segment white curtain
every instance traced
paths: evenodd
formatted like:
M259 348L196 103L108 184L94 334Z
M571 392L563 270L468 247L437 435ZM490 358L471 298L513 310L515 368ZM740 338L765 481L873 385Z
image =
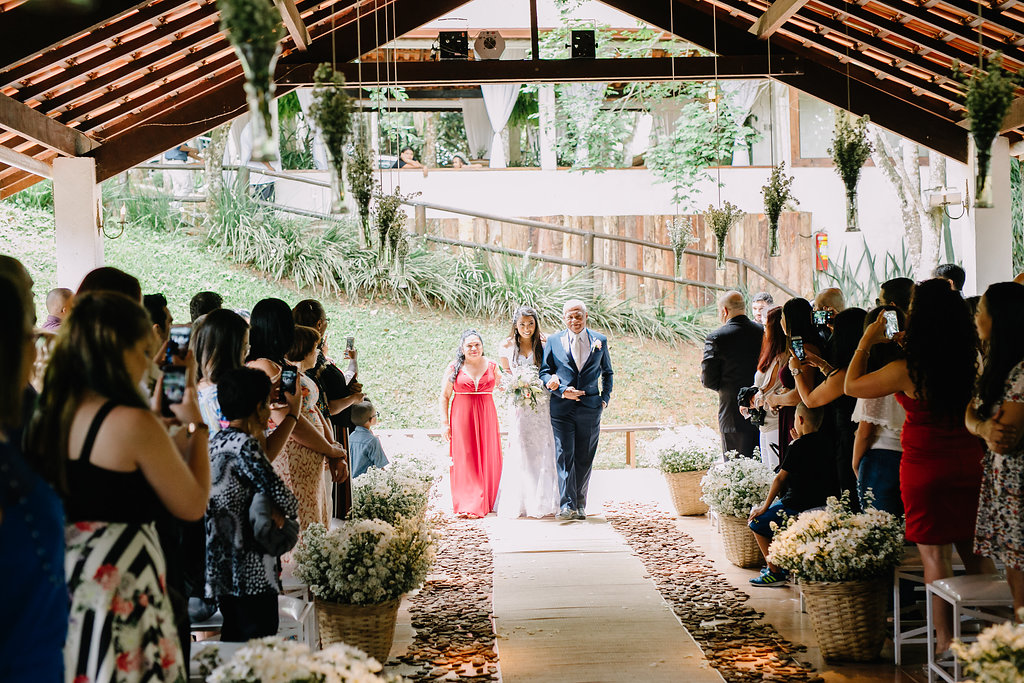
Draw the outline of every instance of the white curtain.
M489 158L489 146L491 138L491 127L483 99L462 99L462 109L471 158L477 158L483 151L482 158Z
M490 168L506 168L507 164L501 133L505 127L518 97L520 84L486 84L481 86L484 104L493 134L490 146Z
M755 102L760 94L767 89L769 81L765 80L726 80L719 83L724 95L732 105L734 122L737 126L741 126L750 114ZM740 166L750 166L749 150L744 146L735 145L733 153L733 165Z
M327 152L322 140L319 129L314 120L309 115L309 110L313 97L311 88L299 88L296 92L300 105L305 123L309 128L313 142L312 151L314 164L317 169L323 170L328 168L328 157Z

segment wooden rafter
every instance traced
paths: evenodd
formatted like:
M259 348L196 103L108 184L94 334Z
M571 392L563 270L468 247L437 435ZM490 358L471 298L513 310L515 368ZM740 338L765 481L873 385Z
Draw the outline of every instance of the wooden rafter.
M761 39L767 39L784 24L806 4L809 0L774 0L768 8L755 22L749 31Z
M17 133L27 139L69 156L82 155L96 148L99 144L77 130L64 125L24 104L0 93L0 126Z
M281 14L285 26L297 49L301 51L306 51L311 41L310 35L302 18L295 4L294 0L273 0Z
M52 178L52 167L44 162L6 147L0 146L0 162L33 174L42 178Z

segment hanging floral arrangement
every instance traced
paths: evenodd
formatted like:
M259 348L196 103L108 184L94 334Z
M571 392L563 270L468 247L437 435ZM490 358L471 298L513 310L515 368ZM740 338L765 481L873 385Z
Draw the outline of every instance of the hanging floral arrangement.
M967 74L960 63L954 63L954 72L966 90L965 102L970 135L974 145L975 175L975 207L988 208L992 206L991 160L991 147L1002 126L1003 121L1011 105L1019 79L1002 68L1002 52L995 52L985 60L985 70L976 70L972 76Z
M773 168L767 185L761 187L764 200L764 209L769 225L769 257L776 257L781 255L778 232L781 213L785 210L793 208L800 203L794 196L792 190L793 177L785 174L785 161Z
M695 234L690 217L676 216L672 220L669 226L668 233L669 238L675 257L677 267L680 265L682 257L686 249L697 244L699 241Z
M327 151L331 168L332 213L341 213L345 210L343 204L344 194L343 182L344 174L344 150L350 136L352 125L352 116L351 101L344 88L345 82L343 75L335 71L329 63L319 64L314 73L313 97L309 112L320 132Z
M717 209L711 204L703 215L705 220L716 236L716 270L725 270L726 265L725 256L725 240L733 225L743 218L745 213L729 202L725 202L721 209Z
M377 188L377 184L374 175L373 155L370 146L370 132L363 121L357 127L354 141L347 165L347 176L349 188L357 206L362 232L362 247L370 247L372 243L370 216L370 208L372 199Z
M281 52L280 41L284 34L281 15L270 0L217 0L220 17L220 27L226 34L242 65L245 78L244 88L250 113L253 140L251 161L267 162L278 160L277 135L274 129L271 107L275 88L273 76L277 60Z
M846 192L846 231L851 232L859 231L857 204L857 186L862 168L874 150L868 136L867 127L870 120L868 116L853 120L848 112L840 111L836 114L833 143L828 151L844 184Z
M378 235L378 253L381 263L385 265L397 266L400 271L404 267L405 259L409 252L410 247L407 234L404 228L407 218L406 213L401 209L401 205L420 194L401 195L400 188L396 187L393 193L388 194L380 193L376 194L376 204L374 210L374 217Z

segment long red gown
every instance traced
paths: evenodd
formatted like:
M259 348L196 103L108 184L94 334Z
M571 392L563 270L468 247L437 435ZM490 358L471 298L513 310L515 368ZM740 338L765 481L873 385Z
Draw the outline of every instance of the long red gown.
M502 470L501 438L496 409L492 393L497 383L497 371L495 362L489 362L486 371L477 384L462 368L454 381L454 396L450 411L451 442L450 451L453 463L450 472L450 477L454 512L483 517L493 510L496 501Z

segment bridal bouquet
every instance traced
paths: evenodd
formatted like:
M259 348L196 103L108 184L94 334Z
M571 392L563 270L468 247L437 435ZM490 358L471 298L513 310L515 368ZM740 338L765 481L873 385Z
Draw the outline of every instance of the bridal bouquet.
M312 651L307 645L293 641L282 641L275 637L250 640L225 663L221 663L215 646L205 650L200 664L213 669L205 679L211 683L241 683L260 680L264 683L378 683L382 681L395 682L403 680L395 674L383 674L381 664L358 649L341 643L326 646L322 650Z
M502 376L502 387L507 402L514 407L527 407L533 410L537 409L538 401L543 395L544 387L539 378L539 369L533 364L517 365L509 373Z

